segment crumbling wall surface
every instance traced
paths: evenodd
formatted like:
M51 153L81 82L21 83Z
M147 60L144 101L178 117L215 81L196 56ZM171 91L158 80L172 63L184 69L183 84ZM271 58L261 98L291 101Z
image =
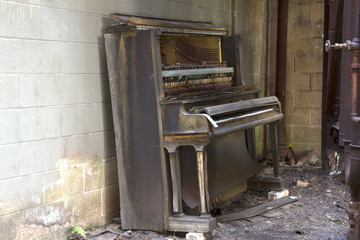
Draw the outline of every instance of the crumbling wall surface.
M285 111L286 136L288 144L292 144L296 154L301 154L311 149L315 149L317 157L321 155L321 118L322 96L322 70L323 36L324 10L324 0L289 0L288 21L287 62L286 87L285 96L286 98Z
M107 17L109 13L116 11L120 13L202 21L212 21L221 26L230 27L229 1L216 0L211 2L204 0L119 0L100 1L96 0L59 0L55 1L37 0L0 0L0 171L0 239L65 239L73 226L80 225L85 228L102 224L119 215L118 181L113 128L103 34L105 26L113 21Z

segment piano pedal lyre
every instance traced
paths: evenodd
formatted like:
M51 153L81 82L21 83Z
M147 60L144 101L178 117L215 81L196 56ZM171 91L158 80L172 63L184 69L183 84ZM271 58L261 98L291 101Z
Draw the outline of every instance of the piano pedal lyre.
M163 146L168 150L169 156L172 187L172 201L173 215L169 217L169 230L181 231L178 229L184 229L184 231L188 231L190 229L194 229L194 231L203 232L210 232L214 230L216 226L216 220L210 214L210 203L208 187L207 156L206 147L209 142L208 134L191 134L187 135L182 135L164 136L164 141ZM200 216L196 216L184 215L182 207L181 179L180 166L180 159L178 147L183 146L189 146L189 145L193 146L196 152L197 167L200 202Z

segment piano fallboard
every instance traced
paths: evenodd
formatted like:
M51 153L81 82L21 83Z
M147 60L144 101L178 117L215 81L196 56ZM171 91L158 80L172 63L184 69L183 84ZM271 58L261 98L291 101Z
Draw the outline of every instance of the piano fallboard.
M171 135L192 134L207 133L211 136L223 135L229 133L248 129L280 120L283 116L280 109L280 103L276 97L268 97L264 98L261 98L245 100L239 100L235 102L223 103L215 105L210 102L202 102L202 105L195 107L194 105L190 108L184 103L175 103L163 105L163 123L164 135ZM211 104L213 105L200 107L207 104Z

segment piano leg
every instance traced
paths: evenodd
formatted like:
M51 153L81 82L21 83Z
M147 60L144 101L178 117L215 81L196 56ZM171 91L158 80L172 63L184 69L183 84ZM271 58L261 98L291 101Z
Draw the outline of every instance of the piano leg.
M250 154L251 157L256 161L257 161L256 156L256 149L255 132L255 128L251 128L251 129L246 130L246 137L248 150Z
M205 192L206 206L208 211L210 211L210 201L208 187L208 169L207 165L208 161L207 155L207 151L205 151L204 154L204 178L205 188Z
M208 191L207 162L207 156L205 148L208 143L207 135L205 136L190 135L188 136L165 136L164 139L163 146L168 150L169 154L173 199L173 215L168 217L168 231L194 232L212 232L216 227L216 219L209 214L209 195ZM201 214L200 216L186 215L183 213L182 206L181 179L180 157L180 153L178 149L179 146L193 146L195 149L197 157L198 175L200 194L200 204Z
M169 152L170 163L170 167L172 183L173 203L173 211L175 216L183 216L182 204L181 183L180 162L180 158L178 149L174 152Z
M200 209L201 217L209 217L208 204L209 206L208 199L208 193L207 184L208 186L207 179L207 164L206 153L202 150L200 151L199 152L197 148L197 156L198 176L199 185L200 201Z
M273 159L274 177L279 177L279 164L278 145L278 135L277 128L278 122L274 122L269 124L271 140L271 147Z
M278 120L277 122L273 122L269 124L270 133L271 141L271 148L273 159L274 176L272 177L261 177L257 176L252 178L248 180L247 185L248 183L248 189L259 190L268 190L281 191L285 188L284 182L280 176L279 175L279 162L278 145L278 141L277 128Z

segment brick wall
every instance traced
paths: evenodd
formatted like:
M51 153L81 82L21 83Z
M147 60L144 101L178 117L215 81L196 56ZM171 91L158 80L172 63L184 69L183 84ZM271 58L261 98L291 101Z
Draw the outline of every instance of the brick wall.
M231 22L229 1L215 0L210 4L205 0L135 0L117 1L79 0L75 1L65 0L50 1L42 0L0 0L0 186L0 239L65 239L71 228L78 224L84 227L100 225L119 215L118 186L112 120L103 35L104 27L112 21L106 16L113 11L128 14L205 21L211 21L220 26L229 27Z
M315 149L318 156L321 154L321 132L322 82L322 60L323 42L324 0L289 0L288 25L287 65L286 95L285 118L287 143L292 144L296 153L300 155L310 149Z

